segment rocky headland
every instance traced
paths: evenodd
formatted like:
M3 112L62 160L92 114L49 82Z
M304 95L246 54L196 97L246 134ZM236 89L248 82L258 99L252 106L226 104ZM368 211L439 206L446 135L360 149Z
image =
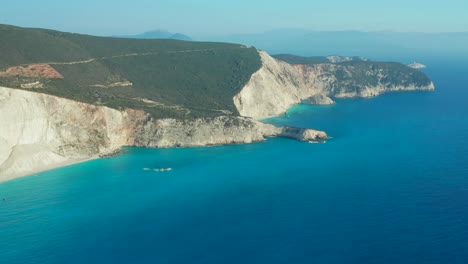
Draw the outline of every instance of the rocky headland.
M0 34L13 36L0 44L1 49L11 51L0 54L0 182L50 169L96 158L116 155L123 146L158 148L179 147L195 147L228 144L242 144L263 141L268 137L284 137L304 141L324 141L329 138L325 132L308 128L278 127L262 122L262 119L280 115L293 105L301 103L316 104L334 104L333 98L370 97L386 92L409 90L434 90L434 85L423 73L401 64L371 62L355 57L304 58L286 55L283 60L293 60L297 63L275 59L265 52L249 47L233 44L176 41L113 39L0 25ZM32 35L42 46L27 42Z
M374 97L386 92L399 91L426 90L427 91L434 90L434 85L429 79L419 80L410 75L405 71L399 69L405 65L377 63L369 64L365 61L352 64L335 64L331 63L309 64L292 64L277 60L261 50L259 53L262 61L262 66L259 71L253 74L249 82L234 98L234 103L241 115L259 119L276 116L284 113L290 107L303 101L314 104L334 104L332 97L339 98ZM399 68L395 71L394 66Z

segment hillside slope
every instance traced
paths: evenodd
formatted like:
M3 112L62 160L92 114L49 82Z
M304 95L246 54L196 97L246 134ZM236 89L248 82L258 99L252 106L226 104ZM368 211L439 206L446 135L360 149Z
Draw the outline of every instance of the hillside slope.
M107 106L116 109L124 109L129 108L143 110L155 118L170 118L185 119L211 117L227 115L247 115L240 108L240 103L232 98L244 91L254 79L261 75L263 84L276 80L283 72L260 74L265 69L265 60L270 61L269 66L275 64L276 60L268 58L266 54L261 58L258 51L254 48L236 44L179 41L175 40L133 39L99 37L61 32L42 29L31 29L0 25L0 86L31 90L91 104ZM257 97L251 103L253 108L257 104L274 103L267 100L273 98L276 106L282 112L272 111L272 115L286 111L283 106L290 106L290 100L282 99L297 95L293 90L309 91L307 95L320 93L327 97L364 97L377 95L385 90L403 90L407 88L417 89L431 84L430 80L424 73L398 63L371 62L359 57L347 57L335 56L306 58L287 54L275 56L294 66L286 72L294 89L256 89L256 93L265 93L264 97ZM275 83L280 86L288 86L283 80ZM289 90L288 94L276 92Z
M187 118L223 115L227 113L237 115L237 111L231 99L248 81L251 75L260 68L261 63L256 49L234 44L193 42L170 40L132 39L99 37L39 29L31 29L0 25L0 72L10 72L10 74L0 74L0 85L16 88L36 87L35 91L93 104L103 105L115 108L134 108L143 110L157 117L166 117ZM59 78L30 74L18 74L18 68L29 66L36 68L51 67L64 78Z

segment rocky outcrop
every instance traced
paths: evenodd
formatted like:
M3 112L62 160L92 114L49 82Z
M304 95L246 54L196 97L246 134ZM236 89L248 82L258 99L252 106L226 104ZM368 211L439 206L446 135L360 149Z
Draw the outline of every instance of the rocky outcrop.
M150 119L145 122L142 127L138 127L137 131L131 140L130 145L159 148L170 147L194 147L225 144L243 144L262 141L267 137L285 137L295 139L301 141L322 141L328 138L325 132L302 128L278 127L260 122L247 117L229 116L220 116L218 117L187 120L166 119L154 120Z
M294 127L280 127L282 128L277 128L279 133L274 136L277 136L289 138L290 138L305 142L322 142L329 138L327 134L324 132L310 129L306 129Z
M417 62L413 62L413 63L407 65L410 67L414 69L422 69L427 68L427 66L423 64Z
M328 105L335 104L335 102L329 97L324 94L318 94L303 100L302 103L306 104L321 105Z
M302 64L294 65L274 59L264 52L260 52L262 63L261 69L256 72L242 90L234 98L234 103L241 115L259 119L280 115L292 106L308 99L310 103L332 103L331 97L341 98L354 97L369 97L376 96L384 92L410 90L434 90L434 84L423 74L406 66L396 63L382 63L362 61L335 64L327 63L308 65Z
M353 57L345 56L331 55L326 57L327 60L332 63L337 63L353 61L368 61L368 59L361 57Z
M101 106L91 105L44 94L14 89L0 87L0 167L0 181L6 180L63 165L99 157L111 155L123 146L160 147L187 147L254 142L265 140L265 137L278 136L293 138L303 141L324 141L328 136L323 132L307 129L276 127L272 125L262 123L247 117L225 116L187 120L165 119L154 119L143 111L128 109L120 111Z

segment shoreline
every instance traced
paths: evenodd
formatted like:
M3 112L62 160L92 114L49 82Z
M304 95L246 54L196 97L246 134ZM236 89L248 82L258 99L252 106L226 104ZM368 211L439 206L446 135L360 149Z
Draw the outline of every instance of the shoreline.
M71 159L61 162L38 167L33 170L29 172L12 174L7 176L0 176L0 184L5 182L14 180L25 177L34 176L40 173L52 170L77 164L87 162L93 160L104 158L109 158L123 154L124 152L121 148L126 146L122 146L117 149L89 157L85 158L79 158ZM432 81L430 84L423 87L411 87L407 88L399 87L392 87L393 89L386 90L375 93L370 96L355 96L357 95L335 97L338 99L365 98L371 98L376 97L383 94L390 93L398 92L417 91L434 91L434 85ZM190 147L208 147L216 145L246 144L252 143L257 141L248 142L225 143L210 145L211 144L192 146ZM284 134L280 134L270 135L262 135L266 138L271 136L276 137L280 137L293 138L298 139L294 137L288 136L288 133ZM280 116L285 113L263 119L261 120L266 120L270 118L274 118ZM171 148L178 147L176 144L171 146L165 146L162 148ZM288 109L299 104L301 104L297 103L288 108Z
M9 181L29 176L33 176L43 172L89 161L101 158L108 158L117 156L123 153L121 142L114 147L121 145L116 149L103 153L98 154L90 157L70 159L58 163L39 166L33 170L26 173L16 173L8 175L0 175L0 184ZM435 87L432 81L429 84L421 87L415 86L393 86L389 88L379 87L380 89L375 90L367 89L368 93L358 95L354 94L341 94L334 97L339 99L364 98L371 98L387 93L414 91L433 91ZM289 128L283 126L282 130L276 130L269 128L265 130L269 132L261 132L263 137L270 137L272 136L294 138L301 141L306 141L298 138L296 133ZM217 141L217 144L212 145L229 145L234 143L227 141ZM285 113L287 113L287 108L284 112L261 120L263 120L280 116ZM190 145L193 147L204 147L213 146L210 144L206 144L202 145ZM233 144L247 144L257 141L247 141L237 142ZM177 145L172 145L163 145L164 148L181 147ZM314 136L309 133L302 133L303 136ZM288 109L296 105L301 103L296 103L289 106ZM296 136L291 136L292 132ZM9 90L14 88L5 88ZM321 131L312 131L316 133ZM262 124L269 125L264 123Z
M26 173L21 173L10 175L6 177L1 177L0 175L0 184L10 181L16 180L22 178L33 176L34 176L40 173L69 166L94 160L101 158L99 156L95 156L93 157L87 158L73 159L54 164L52 164L40 167L30 172Z
M120 148L100 154L87 158L72 159L58 163L42 166L33 170L33 171L26 173L19 173L10 175L6 177L2 177L0 174L0 185L5 182L11 181L27 177L34 176L40 173L73 165L90 161L99 159L103 159L115 157L120 155L125 154L124 147L134 147L147 148L149 147L137 146L121 146ZM259 141L241 142L237 142L216 144L194 145L183 146L183 148L205 148L219 146L237 145L239 144L246 145L256 143L264 142L267 138L274 137L278 137L299 140L297 138L290 136L289 137L287 133L283 135L268 136L264 134L264 140ZM173 146L159 147L155 147L158 148L166 149L169 148L180 148L180 146L172 145ZM294 129L293 127L288 129ZM307 142L311 142L308 139ZM316 132L318 131L312 130Z
M99 159L111 158L119 155L124 154L123 146L118 149L100 154L92 157L86 158L73 159L58 163L49 165L43 166L32 171L27 173L23 173L15 174L4 177L0 176L0 184L10 181L26 177L34 176L40 173L73 165ZM337 97L337 99L369 99L377 97L384 94L400 92L404 92L421 91L425 92L430 91L434 91L434 84L432 83L425 87L427 89L411 89L409 90L401 89L385 91L381 93L372 96L358 97L360 96L341 97ZM208 147L224 145L233 145L232 144L222 144L198 146L191 146L194 147ZM261 120L269 120L267 119L278 117L286 113L285 113L263 119ZM178 146L169 146L163 148L175 148ZM288 109L301 104L299 103L295 104ZM250 144L255 142L251 142L249 143L240 143L243 144ZM239 144L238 142L233 144ZM310 104L304 104L307 105L312 105Z

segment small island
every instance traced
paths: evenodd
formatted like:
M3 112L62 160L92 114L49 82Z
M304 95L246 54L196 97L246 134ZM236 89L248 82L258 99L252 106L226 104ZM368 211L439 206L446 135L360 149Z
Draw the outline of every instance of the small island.
M427 68L427 66L423 64L417 62L413 62L413 63L406 65L414 69L422 69Z

